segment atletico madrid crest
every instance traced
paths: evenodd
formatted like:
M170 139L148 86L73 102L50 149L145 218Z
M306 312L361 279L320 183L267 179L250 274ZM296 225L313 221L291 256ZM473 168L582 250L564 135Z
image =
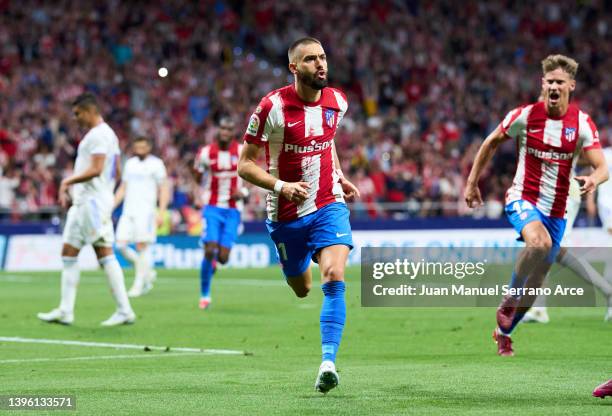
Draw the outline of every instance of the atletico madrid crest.
M576 128L574 128L566 127L564 132L565 138L568 142L571 142L575 140Z
M325 117L327 125L331 128L333 128L335 121L335 111L331 109L326 109L325 112Z

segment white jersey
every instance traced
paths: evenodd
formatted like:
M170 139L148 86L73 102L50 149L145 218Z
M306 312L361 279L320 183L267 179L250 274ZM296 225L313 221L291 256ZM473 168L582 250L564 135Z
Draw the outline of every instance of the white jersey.
M113 194L116 178L116 165L120 152L118 138L110 126L107 123L103 122L88 131L81 142L79 143L75 165L74 172L76 174L82 173L91 166L91 159L93 155L104 155L106 156L102 173L98 176L93 178L88 181L73 185L71 189L73 204L78 205L84 204L89 199L94 199L103 207L111 209L113 204Z
M603 151L608 169L610 176L609 180L599 185L597 189L597 201L598 205L603 205L612 208L612 147L606 147Z
M146 216L154 212L157 206L159 184L166 180L167 176L165 165L161 159L153 155L149 155L143 160L135 156L131 158L126 162L122 179L125 184L125 194L123 212L125 215Z

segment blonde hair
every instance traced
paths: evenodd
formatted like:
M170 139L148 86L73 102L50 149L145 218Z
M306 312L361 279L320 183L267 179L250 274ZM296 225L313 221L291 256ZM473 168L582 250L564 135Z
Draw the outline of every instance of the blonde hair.
M570 75L571 79L575 79L579 64L573 59L564 55L557 54L547 56L542 62L542 69L544 75L549 72L560 68L568 74Z

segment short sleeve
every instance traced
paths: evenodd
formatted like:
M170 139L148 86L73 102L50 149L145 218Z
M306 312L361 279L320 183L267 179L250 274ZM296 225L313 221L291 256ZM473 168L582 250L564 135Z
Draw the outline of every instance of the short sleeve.
M250 117L246 131L243 138L244 141L250 144L262 145L267 141L273 127L271 117L270 117L273 106L272 100L268 97L264 97L254 111Z
M110 153L114 154L119 153L115 150L115 146L112 147L112 152L109 152L109 144L107 140L105 140L104 136L100 134L93 133L91 137L89 145L90 149L90 154L94 155L95 154L102 154L107 155Z
M203 172L208 168L210 163L209 158L209 146L202 146L198 152L194 161L194 169L199 172Z
M507 114L503 120L500 125L503 133L507 136L513 139L516 139L522 131L526 128L527 118L525 115L525 107L520 107L514 109Z
M334 94L336 98L337 104L338 102L339 111L338 115L337 126L339 126L346 113L348 109L348 101L346 96L342 91L334 89Z
M155 180L158 184L162 182L167 178L167 174L165 166L162 160L158 160L157 166L154 173L154 178Z
M584 151L598 148L602 148L599 139L599 134L597 128L595 124L587 113L580 112L579 121L579 137Z

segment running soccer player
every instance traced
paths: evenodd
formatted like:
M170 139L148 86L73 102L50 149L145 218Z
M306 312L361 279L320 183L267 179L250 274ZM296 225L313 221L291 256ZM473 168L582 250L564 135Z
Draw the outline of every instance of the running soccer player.
M205 310L211 305L211 287L212 277L216 269L216 262L226 264L229 259L230 253L238 235L244 201L248 196L248 190L242 185L242 181L237 172L238 161L242 146L235 139L235 122L229 117L221 117L218 127L217 140L211 144L201 148L196 157L194 165L195 178L200 184L203 173L208 172L203 199L204 205L202 210L203 228L201 241L204 247L204 255L202 261L200 273L200 293L199 308Z
M59 200L62 207L67 208L71 200L73 205L69 208L63 235L61 289L61 301L59 307L47 313L38 313L38 318L44 321L71 324L74 319L74 309L80 274L77 262L78 255L82 247L88 244L92 244L98 259L108 278L112 294L117 304L117 311L100 325L109 326L133 323L136 319L126 292L123 272L113 252L114 232L111 217L113 205L113 191L120 169L118 162L120 151L117 137L111 127L103 120L95 96L90 93L84 93L76 98L72 106L73 113L80 127L88 130L78 147L76 160L73 174L62 181L59 190Z
M347 257L353 246L348 209L344 201L359 196L357 188L343 176L334 143L334 136L348 106L346 96L338 89L327 87L327 61L324 49L317 39L306 37L295 41L288 50L289 68L295 79L295 83L273 91L262 99L251 116L244 138L246 143L240 157L238 172L246 181L270 191L267 197L267 228L276 247L287 283L299 298L307 296L312 284L311 259L319 264L324 298L320 318L320 326L323 358L315 384L315 390L325 393L337 386L339 379L335 367L335 361L345 322L346 311L344 274ZM267 171L258 166L258 157L265 148Z
M132 144L133 156L126 162L121 184L115 194L115 208L123 201L123 207L122 214L117 227L117 246L123 256L135 266L135 278L132 286L128 292L128 296L137 297L148 293L151 289L155 278L149 246L156 241L156 228L161 224L169 202L170 194L165 165L161 159L151 154L152 144L148 138L141 136L135 139ZM135 243L136 251L129 247L129 243Z
M501 123L484 141L477 154L467 182L464 196L469 208L483 204L477 184L483 170L500 144L509 139L516 140L518 151L518 167L512 185L506 195L506 215L527 246L517 260L511 282L511 288L540 287L543 279L558 254L566 223L565 214L571 174L582 149L586 160L595 168L590 175L576 177L581 183L580 192L584 194L593 192L598 185L608 179L608 171L599 141L597 129L590 117L570 101L570 95L575 89L575 76L579 65L572 59L562 55L551 55L542 61L544 100L512 110ZM498 355L513 356L511 334L536 297L516 295L504 298L496 314L498 326L494 332L494 338L498 346Z

